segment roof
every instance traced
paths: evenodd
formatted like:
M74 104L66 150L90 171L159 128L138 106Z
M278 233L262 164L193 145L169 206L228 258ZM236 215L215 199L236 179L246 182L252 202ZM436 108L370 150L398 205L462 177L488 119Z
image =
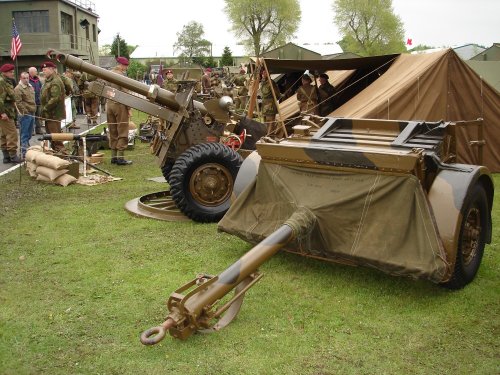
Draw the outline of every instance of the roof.
M487 82L493 87L500 93L500 61L481 61L469 60L465 62L471 67L479 76Z
M473 57L482 52L486 49L476 44L466 44L466 45L455 47L453 47L453 49L458 56L464 60L468 60Z
M115 66L116 64L116 60L114 56L99 56L99 65L101 68L108 69L108 70Z

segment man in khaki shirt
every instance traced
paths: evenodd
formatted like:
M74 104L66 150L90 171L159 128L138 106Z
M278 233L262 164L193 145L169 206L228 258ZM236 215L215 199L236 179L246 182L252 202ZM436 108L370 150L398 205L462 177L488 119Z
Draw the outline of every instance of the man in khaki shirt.
M20 83L14 88L16 105L19 117L20 132L21 150L21 155L24 160L27 148L30 146L29 140L30 141L34 128L35 120L34 115L36 110L35 95L34 89L29 82L29 74L26 72L22 72L20 76Z
M111 163L114 164L123 166L132 164L132 161L124 159L124 153L128 145L129 120L131 116L131 108L122 104L109 99L106 106L107 121L109 133L109 144L111 151ZM128 59L124 57L116 57L117 65L111 71L116 74L125 76L129 63ZM120 86L113 83L109 83L109 86L119 90L123 90Z

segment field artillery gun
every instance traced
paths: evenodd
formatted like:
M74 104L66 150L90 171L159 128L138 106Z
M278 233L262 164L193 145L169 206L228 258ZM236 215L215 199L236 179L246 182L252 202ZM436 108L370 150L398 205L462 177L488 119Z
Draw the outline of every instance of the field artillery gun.
M232 148L221 143L227 131L226 124L232 124L229 113L229 107L232 102L230 98L225 97L209 100L203 103L194 99L196 82L190 81L179 82L179 87L175 94L156 85L148 85L103 69L74 56L50 50L47 55L69 68L88 74L98 79L87 83L88 90L101 97L118 102L161 119L160 124L155 129L151 145L152 152L155 156L164 176L170 184L170 193L178 208L188 217L198 222L214 222L220 220L229 207L234 181L242 161L241 155ZM265 127L255 121L246 118L238 123L237 128L242 135L238 147L253 143L244 142L244 134L251 134L257 139L265 133ZM108 86L107 82L120 86L122 90ZM229 143L234 145L234 134Z
M492 228L493 182L487 167L456 163L456 123L322 118L311 116L295 127L293 135L279 142L267 142L265 137L257 142L257 150L245 159L239 171L234 192L237 197L218 225L219 229L257 245L218 276L200 275L171 294L167 304L169 312L163 324L142 332L141 342L146 345L156 344L163 339L167 331L176 338L184 339L197 331L214 332L227 325L238 314L245 292L261 278L257 269L280 249L305 256L328 261L372 267L392 275L428 280L451 289L462 288L473 280L480 265L485 245L491 242ZM236 294L229 300L225 299L234 288Z

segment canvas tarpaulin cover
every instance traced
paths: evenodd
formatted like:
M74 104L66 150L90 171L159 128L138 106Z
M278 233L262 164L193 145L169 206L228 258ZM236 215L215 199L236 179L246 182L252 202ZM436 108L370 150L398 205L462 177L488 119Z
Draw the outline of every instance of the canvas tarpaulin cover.
M308 231L306 236L297 240L286 249L307 255L374 267L387 273L427 279L436 282L444 281L448 265L445 260L444 251L422 188L417 178L411 175L391 175L379 173L352 173L295 167L261 162L257 179L244 190L219 223L219 229L256 244L280 227L301 206L313 212L317 220L315 226Z

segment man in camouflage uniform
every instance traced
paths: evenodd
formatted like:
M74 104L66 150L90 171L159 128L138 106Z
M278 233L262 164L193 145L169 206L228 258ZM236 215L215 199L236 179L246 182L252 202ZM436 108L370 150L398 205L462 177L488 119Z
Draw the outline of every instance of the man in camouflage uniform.
M82 93L84 104L84 108L87 118L87 124L90 125L90 124L97 125L97 115L99 108L99 99L96 94L92 93L92 92L85 88L85 82L90 82L96 80L96 77L93 76L84 72L79 79L81 84L79 88Z
M235 108L245 110L248 97L248 78L246 74L245 69L241 68L239 74L233 78L233 82L237 89L236 93L237 95L234 100Z
M177 80L174 79L174 76L172 70L167 70L166 73L166 80L163 82L162 87L163 88L172 92L175 93L177 92L178 86Z
M22 72L20 76L20 83L14 88L17 109L20 114L19 122L20 126L21 150L22 159L24 160L27 149L30 145L29 141L30 141L34 128L34 115L36 110L35 95L34 89L29 82L29 74L26 72Z
M128 144L129 120L131 113L131 108L110 99L107 102L107 119L109 134L109 144L111 151L111 163L119 165L131 165L133 161L125 160L124 156L124 152ZM118 57L116 60L118 64L111 71L116 74L123 75L124 77L129 64L128 60L124 57ZM115 88L119 90L124 91L120 86L112 83L108 83L110 87Z
M42 87L41 96L41 109L42 117L45 118L45 126L47 134L57 133L61 133L61 120L66 119L65 102L65 86L61 78L57 72L55 64L51 60L43 63L41 67L45 77L45 82ZM52 148L57 152L65 154L68 152L61 141L52 141Z
M273 92L274 90L274 95L278 98L280 93L277 85L268 75L266 70L263 70L262 74L261 83L261 89L260 87L262 102L262 114L264 117L264 121L267 125L268 129L268 134L273 135L279 136L276 121L276 115L278 112L276 103L274 99Z
M15 107L14 76L14 65L10 64L5 64L0 67L0 148L2 149L3 157L3 163L19 163L21 161L17 154L18 140L17 130L15 124L16 111Z

